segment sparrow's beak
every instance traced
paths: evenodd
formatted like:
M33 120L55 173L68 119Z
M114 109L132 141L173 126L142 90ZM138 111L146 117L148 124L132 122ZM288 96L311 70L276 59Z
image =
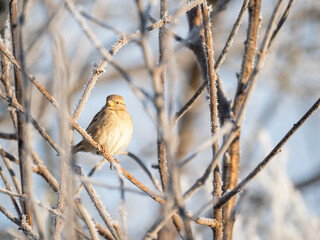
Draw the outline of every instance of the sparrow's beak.
M110 100L107 101L107 106L114 106L115 105L114 101Z

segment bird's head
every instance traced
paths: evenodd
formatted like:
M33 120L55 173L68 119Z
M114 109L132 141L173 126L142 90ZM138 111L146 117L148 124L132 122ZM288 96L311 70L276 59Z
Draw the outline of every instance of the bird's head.
M106 104L109 109L123 109L125 110L126 108L124 100L121 96L117 95L109 95L106 100Z

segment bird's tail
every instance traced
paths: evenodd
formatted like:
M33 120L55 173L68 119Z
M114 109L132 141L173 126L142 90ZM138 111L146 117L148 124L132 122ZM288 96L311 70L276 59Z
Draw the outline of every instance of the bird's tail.
M82 141L80 141L80 142L72 147L72 154L74 154L80 151L83 151L84 150L83 147Z

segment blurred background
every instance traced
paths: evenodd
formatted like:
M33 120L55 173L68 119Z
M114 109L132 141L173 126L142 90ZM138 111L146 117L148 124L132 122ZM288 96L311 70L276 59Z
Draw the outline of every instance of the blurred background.
M240 161L240 179L244 178L270 151L286 133L320 96L320 2L311 0L296 1L266 60L255 89L242 127ZM305 123L261 174L247 187L239 204L239 211L235 225L233 239L316 239L320 231L320 114L318 111ZM92 72L94 64L98 64L102 58L68 10L62 0L28 0L24 29L24 47L27 70L58 100L63 96L69 100L68 110L72 113ZM105 103L108 94L118 94L124 97L134 125L133 138L127 149L143 160L155 177L159 179L158 170L151 168L152 164L157 164L157 139L154 107L149 103L150 113L146 112L143 104L117 70L109 64L98 79L78 120L79 125L86 128L95 114ZM134 1L99 0L91 1L73 1L91 30L106 49L110 49L124 33L134 33L140 26L138 11ZM193 54L180 42L170 39L171 53L168 68L166 90L168 118L182 107L202 83ZM176 157L181 160L193 152L197 147L211 136L209 104L205 93L182 119L176 129L179 138ZM150 198L139 193L127 191L125 195L129 239L141 239L158 215L160 206ZM145 64L141 47L136 41L131 41L112 58L130 75L136 85L152 93L153 85ZM237 84L236 74L240 71L248 20L247 12L225 61L218 72L229 100L233 99ZM120 199L119 182L115 172L107 164L94 175L93 179L101 184L95 188L113 219L120 221L119 204ZM222 49L240 10L243 1L232 0L212 18L213 43L216 59ZM36 89L32 87L31 113L51 135L59 144L59 128L57 112ZM181 169L182 192L186 191L203 172L213 154L209 147ZM55 177L59 179L59 157L36 131L32 129L33 147ZM209 182L187 202L187 209L195 213L211 200L212 184ZM44 180L33 174L35 197L49 205L56 204L55 196ZM126 170L153 190L156 190L146 175L132 159L120 154L117 158ZM260 34L258 41L260 45L267 24L277 1L262 1ZM0 100L0 132L14 132L6 102ZM0 1L2 43L10 49L10 39L6 39L8 28L7 15L7 1ZM87 174L101 157L86 153L77 153L78 161ZM159 56L158 30L147 32L148 45L156 63ZM184 38L188 37L187 17L183 15L171 25L174 33ZM194 228L196 239L208 239L212 233L210 229L198 226ZM0 139L0 147L17 155L16 142ZM14 224L0 213L0 230L4 235L7 228L15 228ZM82 192L85 206L93 216L99 216L86 192ZM168 1L168 10L171 15L187 1ZM151 1L151 17L159 20L159 1ZM1 194L0 202L4 204L9 197ZM125 186L132 189L138 189L126 180ZM74 142L81 140L81 136L74 132ZM203 215L210 217L211 212L209 208ZM13 210L9 203L6 208ZM212 1L215 5L220 1Z

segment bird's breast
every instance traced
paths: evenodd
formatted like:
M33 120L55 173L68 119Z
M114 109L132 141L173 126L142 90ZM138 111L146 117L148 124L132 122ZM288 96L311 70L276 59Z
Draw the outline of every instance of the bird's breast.
M107 152L111 155L117 154L127 146L131 139L133 130L132 121L130 116L128 112L121 111L120 113L113 112L107 114L108 116L104 118L104 120L100 122L101 126L97 127L100 129L97 133L97 136L94 137L96 141L104 147Z

